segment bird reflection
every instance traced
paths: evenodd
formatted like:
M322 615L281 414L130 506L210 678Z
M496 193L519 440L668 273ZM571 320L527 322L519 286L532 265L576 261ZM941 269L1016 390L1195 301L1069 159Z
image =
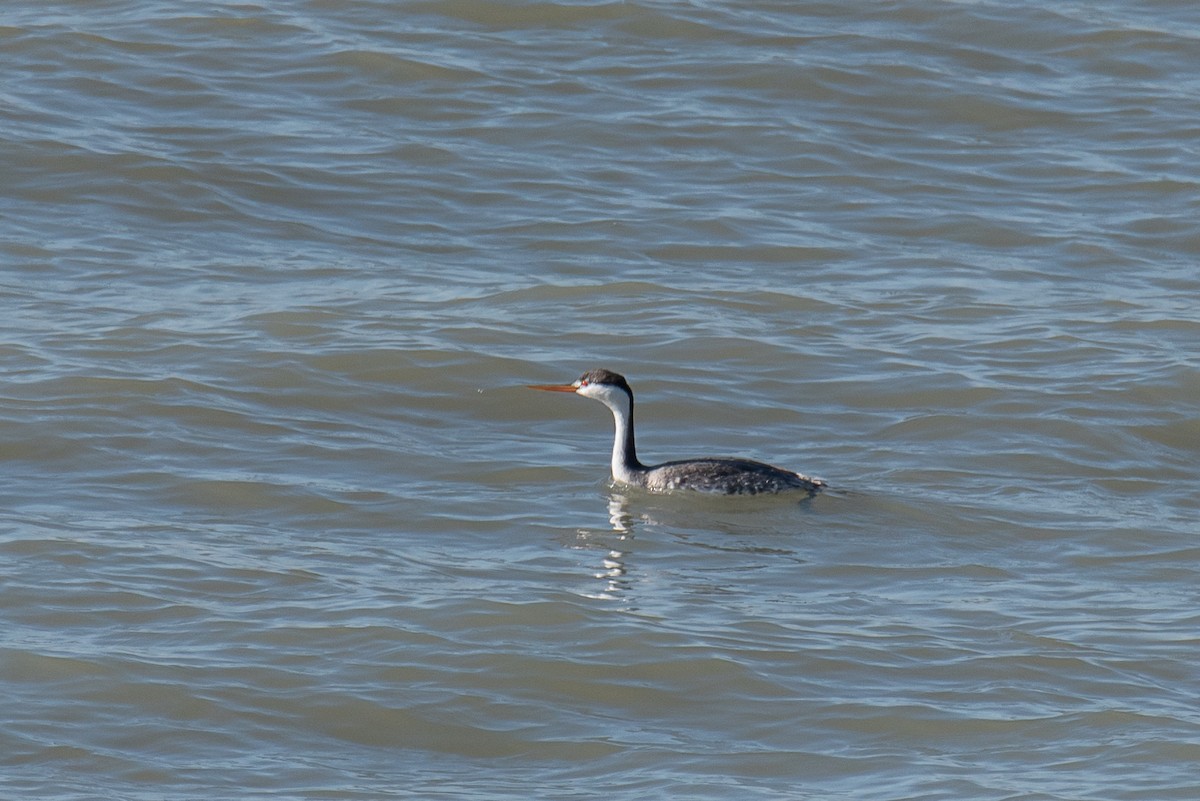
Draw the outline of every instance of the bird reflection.
M623 535L632 536L632 526L633 518L629 511L628 498L623 494L614 492L610 496L608 504L609 520L613 530Z
M592 574L593 578L603 581L603 588L599 591L584 593L589 597L611 600L623 597L632 587L627 564L629 550L619 545L633 541L635 521L629 510L628 499L623 495L614 492L610 497L607 508L611 531L617 535L615 539L608 532L595 529L577 529L575 547L590 550L605 550L597 569Z
M773 536L781 531L793 532L802 529L796 513L811 509L812 498L800 501L778 498L769 501L746 499L746 505L732 507L727 500L717 499L707 504L692 497L654 496L635 490L629 493L617 488L610 488L607 502L608 528L577 529L571 547L605 553L591 572L592 578L603 582L603 589L585 593L588 597L632 601L631 594L639 580L644 580L647 567L644 563L639 571L633 561L635 536L646 531L658 532L650 536L661 538L664 533L685 547L762 556L796 556L794 547Z
M627 569L624 560L626 556L625 552L614 550L610 550L602 561L603 570L593 574L596 579L604 580L605 585L601 596L607 598L614 598L618 597L630 589L631 585L627 578Z

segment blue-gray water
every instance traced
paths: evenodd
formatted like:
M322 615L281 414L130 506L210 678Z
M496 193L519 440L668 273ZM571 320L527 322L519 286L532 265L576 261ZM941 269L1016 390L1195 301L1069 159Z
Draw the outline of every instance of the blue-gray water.
M0 689L0 797L27 799L752 799L1020 799L1190 801L1200 796L1200 485L1200 61L1200 13L1193 2L483 2L195 2L60 0L6 3L0 11ZM625 372L639 396L640 453L649 460L728 452L826 477L834 489L808 502L701 500L620 493L605 482L612 420L598 403L523 390L524 383L568 382L595 365Z

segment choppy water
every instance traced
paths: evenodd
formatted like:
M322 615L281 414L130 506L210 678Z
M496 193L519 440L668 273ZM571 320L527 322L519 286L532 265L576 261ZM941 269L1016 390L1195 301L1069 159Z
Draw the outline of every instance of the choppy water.
M1200 589L1198 529L1200 257L1200 14L1192 2L998 3L595 2L63 2L8 2L0 13L0 366L0 700L0 796L49 800L182 798L1195 799L1200 793ZM569 381L593 365L624 371L639 394L640 451L650 459L733 452L826 477L835 489L806 503L627 497L604 483L611 419L593 402L524 391L522 384Z

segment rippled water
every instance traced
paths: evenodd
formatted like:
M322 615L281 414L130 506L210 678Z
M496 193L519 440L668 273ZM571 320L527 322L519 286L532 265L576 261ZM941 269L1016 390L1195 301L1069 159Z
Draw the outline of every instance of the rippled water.
M280 798L1195 799L1200 792L1198 524L1200 257L1200 15L1192 3L479 2L247 3L9 2L0 14L1 435L5 481L0 486L0 795L43 799ZM612 420L597 403L526 391L523 384L568 381L594 365L624 371L638 393L640 450L649 460L718 453L746 455L825 477L834 488L808 502L644 497L605 483Z

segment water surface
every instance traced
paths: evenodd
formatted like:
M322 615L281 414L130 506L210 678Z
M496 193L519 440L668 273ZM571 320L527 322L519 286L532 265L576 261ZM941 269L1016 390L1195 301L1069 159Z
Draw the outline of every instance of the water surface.
M0 446L6 479L0 485L0 791L36 799L286 798L1065 799L1195 799L1200 748L1197 582L1198 213L1199 17L1190 3L673 3L301 2L283 5L139 2L9 3L0 19L0 299ZM598 403L525 391L601 365L627 374L638 395L640 451L648 460L738 454L826 477L833 489L809 501L652 498L606 484L611 418Z

